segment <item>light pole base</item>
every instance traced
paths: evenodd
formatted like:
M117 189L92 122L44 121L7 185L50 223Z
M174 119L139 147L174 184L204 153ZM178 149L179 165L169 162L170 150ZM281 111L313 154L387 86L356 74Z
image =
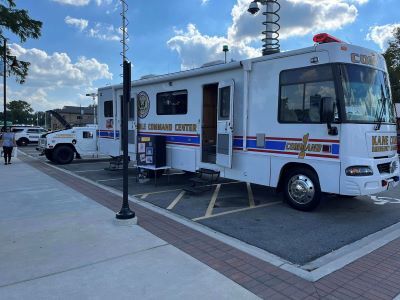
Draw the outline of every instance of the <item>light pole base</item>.
M137 225L138 220L137 217L133 217L135 218L127 219L117 219L115 218L113 223L118 226L133 226Z
M129 207L123 207L116 215L116 219L122 220L126 220L135 218L135 213L132 211L131 211Z

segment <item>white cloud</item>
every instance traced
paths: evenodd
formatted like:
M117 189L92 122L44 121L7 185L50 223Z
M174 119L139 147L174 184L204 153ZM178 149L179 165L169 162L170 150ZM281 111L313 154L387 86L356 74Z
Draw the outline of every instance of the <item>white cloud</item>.
M65 19L65 23L72 26L76 27L81 31L88 27L89 21L84 19L73 18L69 16L68 15Z
M317 1L311 0L280 0L281 8L279 12L281 19L279 23L281 27L280 34L280 39L285 39L295 36L303 36L318 31L342 29L345 25L353 23L358 15L358 11L355 5L349 3L345 0L321 0ZM233 22L228 31L229 38L235 40L244 40L251 41L258 40L261 32L265 27L261 24L265 19L261 12L254 16L247 12L249 1L245 0L238 0L231 13Z
M114 1L112 0L95 0L96 4L99 6L103 5L103 4L105 5L109 5Z
M114 25L102 23L98 22L93 25L95 26L88 26L90 25L88 20L75 18L68 16L65 19L65 23L71 26L78 28L82 32L84 32L87 36L98 39L106 41L120 41L122 38L122 33L119 27L115 27Z
M380 26L376 26L370 27L366 39L374 42L379 45L379 47L383 50L387 47L388 43L393 37L393 35L395 28L400 27L400 23L396 23L394 24L388 24Z
M201 5L207 5L209 2L209 0L201 0Z
M212 36L204 35L198 31L195 25L189 24L186 31L176 31L176 35L170 39L167 43L170 49L177 51L181 58L181 67L185 69L197 67L206 62L223 58L222 45L226 44L230 45L231 50L228 54L236 60L260 55L261 51L250 46L252 42L261 41L261 33L265 27L261 24L265 19L261 12L254 16L247 12L250 0L238 0L231 10L232 22L225 36ZM281 26L280 35L280 39L285 39L296 36L302 36L316 32L337 30L352 23L356 20L358 13L356 5L365 3L369 0L280 0L281 8L279 13L281 18L279 22Z
M88 31L88 35L91 37L107 41L120 41L122 37L121 36L121 31L118 27L114 27L113 25L101 23L96 23L94 27L90 28Z
M53 52L53 54L49 54L42 50L34 48L26 49L16 44L10 44L12 55L16 55L18 59L30 62L29 74L24 85L19 85L14 90L9 96L29 101L35 109L48 109L69 104L78 104L79 92L95 89L94 85L94 81L104 79L111 80L113 76L109 70L108 65L100 62L94 58L81 57L74 63L66 53ZM53 93L61 96L65 95L69 95L69 99L58 98L48 96Z
M90 0L52 0L52 1L65 5L79 6L83 6L90 5L88 4L92 1ZM94 1L98 6L105 5L109 5L114 1L112 0L96 0Z
M181 66L182 69L189 69L197 67L204 63L211 61L224 59L224 55L222 51L222 46L226 44L230 47L229 57L233 57L236 59L258 56L259 50L248 46L243 43L232 43L227 38L223 37L202 35L198 30L194 24L188 24L186 32L182 31L176 31L177 35L169 40L167 44L171 49L177 51L182 59Z
M57 2L61 4L67 5L80 6L85 6L89 4L90 2L90 0L53 0L51 1Z

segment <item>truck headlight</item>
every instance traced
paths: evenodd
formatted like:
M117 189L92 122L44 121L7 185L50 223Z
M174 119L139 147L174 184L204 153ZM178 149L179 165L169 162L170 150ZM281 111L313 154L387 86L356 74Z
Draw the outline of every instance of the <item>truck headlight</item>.
M373 173L372 169L368 166L350 166L352 167L348 167L345 172L347 176L369 176L373 175Z

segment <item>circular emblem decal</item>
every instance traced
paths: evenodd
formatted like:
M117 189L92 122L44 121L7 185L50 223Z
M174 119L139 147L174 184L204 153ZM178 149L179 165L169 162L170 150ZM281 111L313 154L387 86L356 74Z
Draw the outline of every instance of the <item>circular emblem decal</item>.
M138 114L139 118L143 119L144 118L148 115L150 107L150 101L148 96L146 92L143 91L138 94L137 104L138 108Z

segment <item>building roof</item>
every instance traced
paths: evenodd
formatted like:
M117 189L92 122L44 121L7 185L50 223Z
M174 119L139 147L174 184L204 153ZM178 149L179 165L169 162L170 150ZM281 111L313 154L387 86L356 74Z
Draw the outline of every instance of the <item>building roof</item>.
M87 107L69 106L65 106L61 109L56 109L54 110L61 114L75 114L79 115L80 114L89 115L93 115L94 113L93 107Z

